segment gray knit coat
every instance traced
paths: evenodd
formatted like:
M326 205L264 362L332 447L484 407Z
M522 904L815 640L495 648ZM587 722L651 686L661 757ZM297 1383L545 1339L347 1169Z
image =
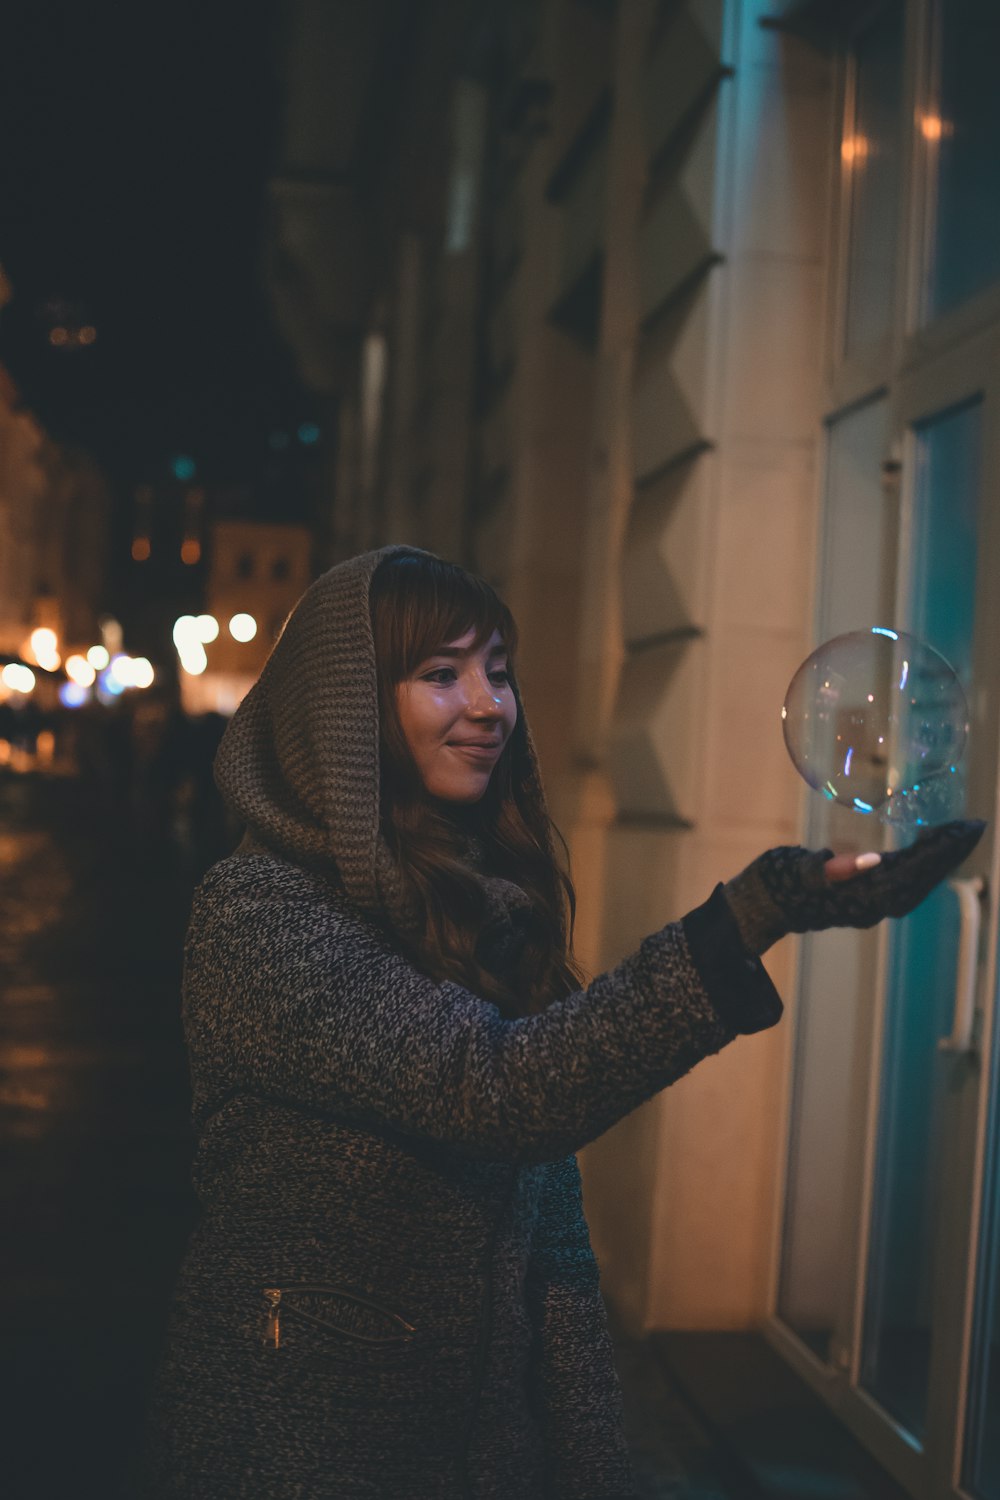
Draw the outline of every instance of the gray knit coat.
M180 1270L144 1446L138 1496L214 1500L635 1500L621 1401L574 1153L740 1032L774 1023L782 1007L759 961L745 957L719 886L702 908L648 936L635 953L580 991L513 1020L466 988L419 973L391 937L412 920L379 829L377 696L367 586L385 548L329 570L304 595L224 739L216 766L218 784L249 830L241 847L212 868L196 892L185 947L183 1006L197 1140L193 1179L203 1212ZM519 887L481 871L489 912L478 952L494 972L516 977L531 905ZM531 796L545 806L521 704L518 722L534 766Z

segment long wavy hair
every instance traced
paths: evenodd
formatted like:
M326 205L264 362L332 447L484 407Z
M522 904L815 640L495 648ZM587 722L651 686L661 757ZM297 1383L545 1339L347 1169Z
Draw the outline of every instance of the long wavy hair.
M565 842L538 798L514 668L518 633L509 609L486 581L450 562L432 556L401 553L388 556L371 577L370 604L377 668L380 729L381 830L404 880L424 915L423 938L404 943L418 967L436 979L451 979L494 1003L508 1016L535 1012L580 987L584 976L571 953L576 903ZM508 673L518 705L517 722L495 766L484 796L475 804L444 804L428 796L407 743L397 710L396 687L439 648L472 630L477 649L498 629L508 655ZM475 949L488 912L485 894L467 860L470 838L480 847L488 872L514 882L529 896L534 911L519 969L518 990L480 963ZM553 854L558 839L567 868L563 869Z

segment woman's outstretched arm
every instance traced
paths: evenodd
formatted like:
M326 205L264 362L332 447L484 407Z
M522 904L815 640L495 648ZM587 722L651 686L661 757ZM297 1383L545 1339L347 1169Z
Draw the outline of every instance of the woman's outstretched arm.
M394 1130L431 1139L478 1158L531 1162L557 1161L603 1133L612 1124L731 1040L737 1031L715 1008L694 962L681 923L671 923L647 938L624 962L540 1013L512 1020L456 983L435 981L419 973L375 928L339 905L322 882L276 858L242 856L217 865L196 894L185 953L184 1022L191 1063L196 1117L204 1118L225 1099L245 1092L325 1111L361 1128ZM751 978L757 985L765 971L756 962Z
M415 969L376 928L344 906L322 880L271 855L233 857L216 866L197 892L185 951L184 1016L198 1115L203 1117L225 1099L246 1091L339 1115L352 1124L427 1137L480 1158L529 1162L554 1161L578 1149L738 1035L775 1023L782 1005L757 955L788 931L820 930L834 925L863 926L911 911L976 845L986 825L970 821L942 825L853 879L831 882L825 867L831 852L784 846L767 851L700 907L651 934L622 963L540 1013L511 1020L458 984L431 980Z

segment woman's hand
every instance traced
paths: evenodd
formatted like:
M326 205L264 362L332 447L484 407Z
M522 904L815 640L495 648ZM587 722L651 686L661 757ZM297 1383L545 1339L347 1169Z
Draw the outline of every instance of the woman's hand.
M962 863L981 838L986 826L981 820L956 820L926 831L910 846L880 855L834 855L831 849L814 851L798 846L780 846L766 851L723 888L736 921L747 953L759 956L788 932L819 931L838 926L867 929L887 916L900 917L912 911L954 869Z
M834 883L852 878L856 875L874 867L881 862L881 855L873 851L856 856L851 854L841 854L827 860L824 866L826 878L829 882Z

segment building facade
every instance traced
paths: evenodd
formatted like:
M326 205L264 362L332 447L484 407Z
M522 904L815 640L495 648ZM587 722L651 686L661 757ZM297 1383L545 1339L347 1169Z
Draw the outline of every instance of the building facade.
M914 633L948 657L969 699L969 738L956 805L993 819L1000 745L995 613L997 384L1000 373L1000 109L986 62L1000 40L997 9L972 0L829 4L822 0L542 0L492 7L429 5L406 38L406 68L393 73L402 9L387 2L369 9L367 92L316 141L302 126L318 76L301 62L315 7L296 8L287 66L296 122L274 190L275 293L295 342L290 306L332 309L301 342L301 371L329 401L339 426L325 560L386 541L412 541L467 562L500 587L523 629L520 672L555 818L569 840L579 901L578 954L597 973L773 843L877 847L895 835L806 791L784 750L780 712L790 678L819 641L876 626ZM997 1102L995 849L989 836L963 886L943 889L907 923L780 944L766 962L789 1006L786 1025L731 1046L582 1152L587 1211L606 1295L634 1330L759 1328L913 1495L1000 1496L1000 1107ZM966 1008L952 1024L958 971Z
M99 637L99 618L106 598L111 497L106 477L91 455L73 445L55 443L21 402L19 393L6 371L0 366L0 653L15 657L27 652L31 632L38 626L54 630L62 654L85 650Z
M204 612L214 623L214 632L201 636L204 643L203 670L180 672L181 703L187 712L232 714L260 673L289 613L312 579L312 539L310 531L302 525L231 519L215 521L210 527L208 570L204 593Z

